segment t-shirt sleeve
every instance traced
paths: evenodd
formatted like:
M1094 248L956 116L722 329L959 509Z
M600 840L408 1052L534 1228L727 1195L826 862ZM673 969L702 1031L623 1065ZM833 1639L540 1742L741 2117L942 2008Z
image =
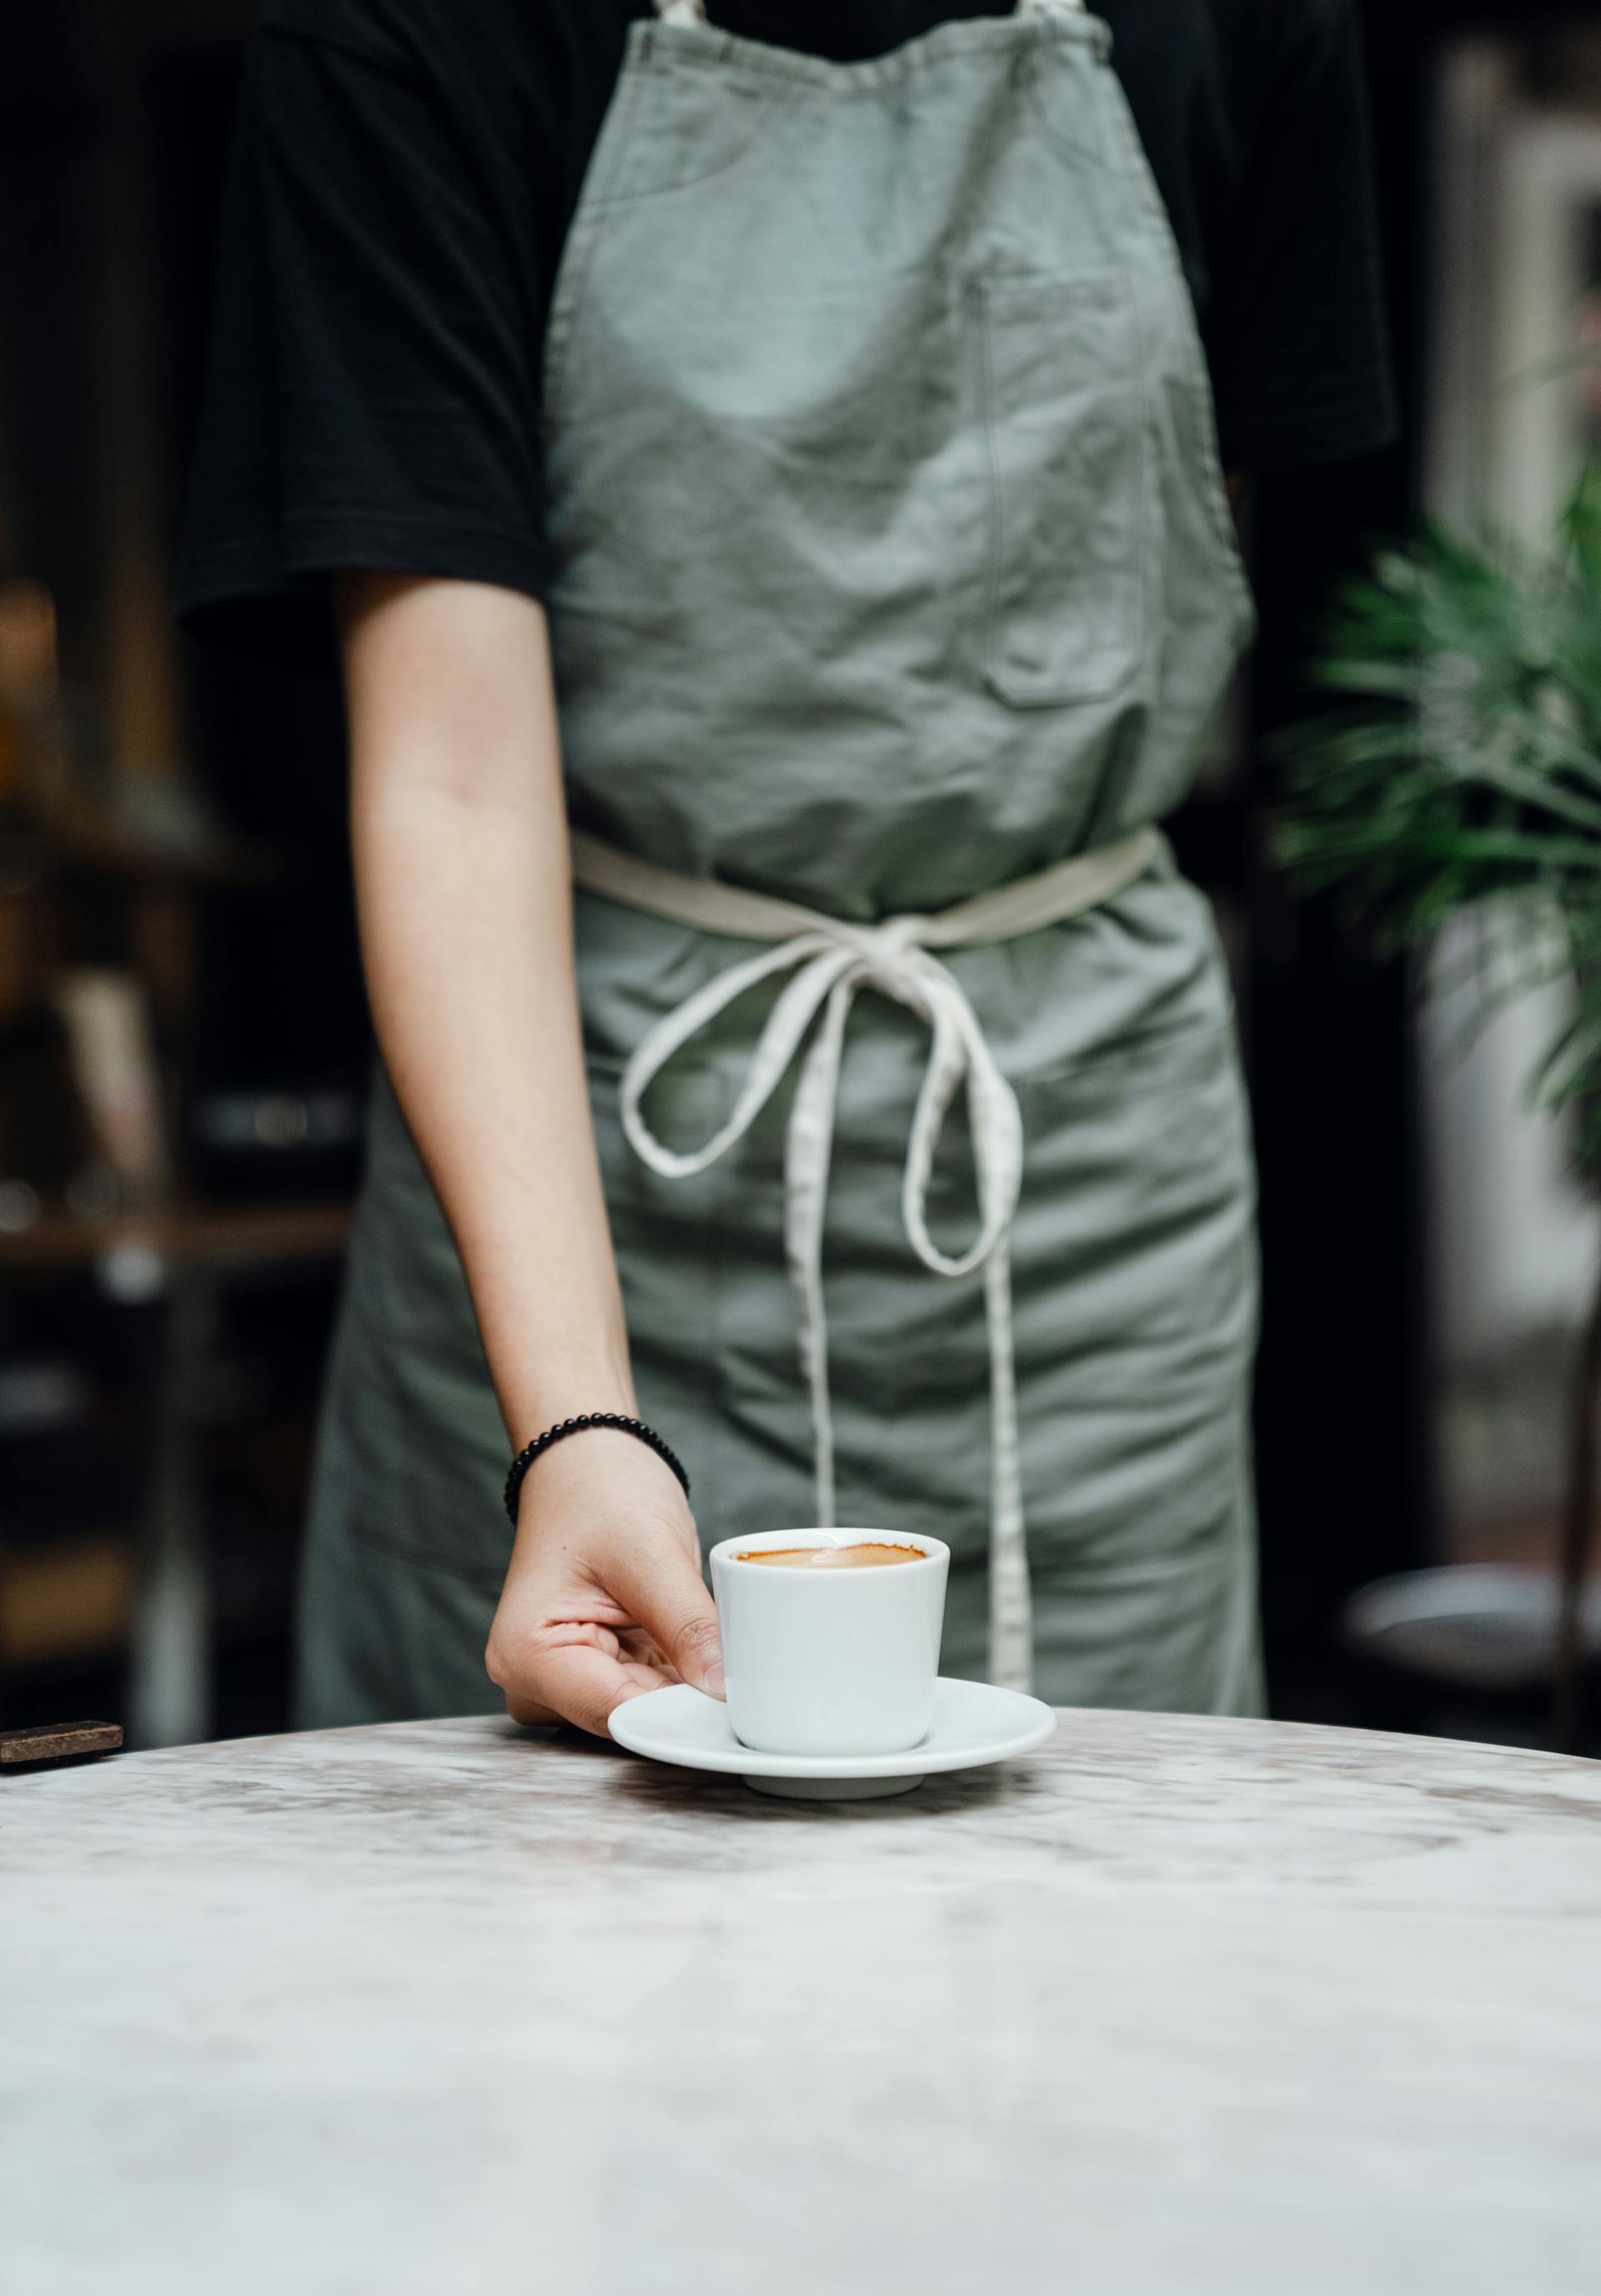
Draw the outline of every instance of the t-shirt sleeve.
M1398 434L1398 418L1382 276L1366 78L1359 26L1351 0L1268 0L1254 28L1268 35L1232 226L1227 234L1206 329L1224 463L1229 469L1262 470L1362 454L1387 444Z
M441 98L402 58L268 21L249 49L218 234L209 348L189 485L177 598L179 622L196 636L286 665L333 666L328 571L351 566L489 581L540 594L546 578L538 447L538 319L530 317L531 288Z

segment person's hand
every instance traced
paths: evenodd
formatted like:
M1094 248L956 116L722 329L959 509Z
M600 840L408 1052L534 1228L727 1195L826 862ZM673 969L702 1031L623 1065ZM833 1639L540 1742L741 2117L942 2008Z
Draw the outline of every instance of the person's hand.
M701 1577L697 1531L685 1496L670 1469L646 1447L625 1432L590 1429L554 1447L535 1462L522 1485L516 1543L485 1652L489 1675L505 1693L508 1714L523 1724L566 1721L603 1736L615 1707L645 1692L682 1681L721 1698L722 1673L715 1608Z

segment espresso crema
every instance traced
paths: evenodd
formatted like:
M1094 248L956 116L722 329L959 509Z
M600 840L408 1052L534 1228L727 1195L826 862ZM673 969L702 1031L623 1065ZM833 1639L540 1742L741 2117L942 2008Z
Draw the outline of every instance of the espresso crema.
M742 1562L783 1567L820 1569L858 1569L927 1560L922 1549L883 1542L866 1542L837 1547L803 1547L748 1551L735 1556Z

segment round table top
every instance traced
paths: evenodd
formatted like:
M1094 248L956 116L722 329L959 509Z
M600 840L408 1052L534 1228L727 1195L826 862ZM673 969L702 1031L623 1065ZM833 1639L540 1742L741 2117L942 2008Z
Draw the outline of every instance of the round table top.
M1231 1720L1072 1712L1040 1753L886 1801L797 1805L584 1742L482 1718L218 1743L0 1784L1 2076L15 2105L0 2152L0 2254L29 2294L465 2296L650 2290L653 2296L1591 2296L1601 2282L1601 1765L1462 1743Z

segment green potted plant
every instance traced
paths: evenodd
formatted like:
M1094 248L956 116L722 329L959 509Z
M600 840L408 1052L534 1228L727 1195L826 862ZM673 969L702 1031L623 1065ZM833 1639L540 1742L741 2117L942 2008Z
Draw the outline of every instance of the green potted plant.
M1290 794L1275 832L1277 853L1304 891L1336 891L1387 947L1425 943L1449 920L1470 914L1480 922L1484 1009L1559 977L1572 984L1568 1016L1531 1078L1531 1093L1547 1106L1572 1110L1575 1157L1586 1182L1601 1181L1601 456L1586 459L1549 545L1542 549L1490 528L1457 534L1432 523L1408 545L1384 549L1335 602L1312 674L1340 701L1280 738ZM1585 1593L1596 1502L1598 1390L1601 1386L1601 1267L1575 1361L1555 1671L1555 1741L1571 1751L1579 1734Z

